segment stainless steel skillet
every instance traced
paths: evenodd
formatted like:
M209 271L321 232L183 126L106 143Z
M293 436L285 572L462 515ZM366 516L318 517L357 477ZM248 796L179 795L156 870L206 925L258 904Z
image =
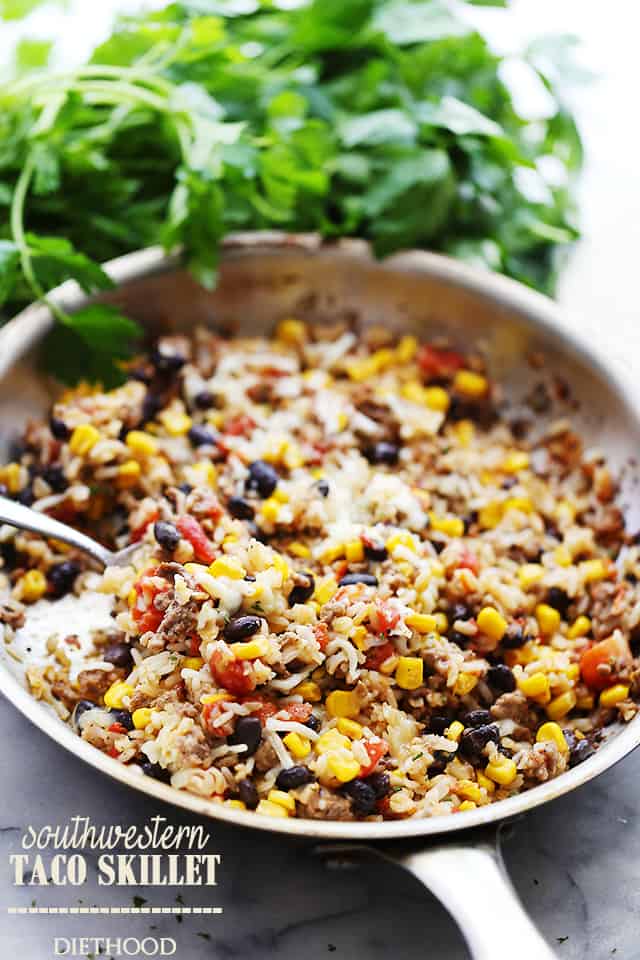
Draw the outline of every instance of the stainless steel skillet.
M527 364L527 356L544 354L548 373L566 381L580 406L572 418L593 444L604 449L613 464L624 468L623 501L632 526L638 522L633 503L634 467L628 462L640 439L640 392L607 358L606 344L584 343L578 326L570 326L551 301L510 281L432 254L412 252L375 263L364 245L356 241L325 247L316 236L250 234L227 239L218 289L211 294L197 287L176 261L157 249L145 250L112 262L107 268L119 286L109 297L154 332L187 330L201 322L227 331L264 332L285 315L297 314L329 321L337 317L364 323L380 323L426 337L445 332L462 345L480 344L486 350L493 371L516 403L542 375ZM506 801L450 817L374 824L270 819L227 808L207 800L179 792L110 759L79 739L46 708L27 693L18 666L1 650L0 655L0 690L45 733L100 771L143 792L200 814L259 829L305 836L315 841L348 841L394 859L431 888L458 921L476 960L505 960L517 953L521 960L543 960L554 955L530 923L505 874L495 839L499 823L580 786L628 754L640 742L640 717L610 737L593 758L555 780ZM35 305L0 330L0 457L6 456L8 445L29 416L43 412L55 389L37 373L35 349L51 323L48 309ZM64 284L51 297L71 311L87 302L75 284Z

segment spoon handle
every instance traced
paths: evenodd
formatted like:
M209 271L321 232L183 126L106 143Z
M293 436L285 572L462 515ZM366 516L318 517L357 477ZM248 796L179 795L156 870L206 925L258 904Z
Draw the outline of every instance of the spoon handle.
M46 515L4 497L0 496L0 523L5 523L17 528L30 531L51 539L56 539L73 546L88 554L105 568L112 560L112 552L91 538L69 526Z

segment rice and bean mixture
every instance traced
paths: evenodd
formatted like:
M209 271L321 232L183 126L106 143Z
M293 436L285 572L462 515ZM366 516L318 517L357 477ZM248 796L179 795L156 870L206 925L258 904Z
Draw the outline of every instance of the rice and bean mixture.
M1 492L76 526L114 548L139 543L130 565L97 572L86 557L63 545L5 527L0 532L0 620L9 653L34 611L101 593L112 614L83 647L74 632L52 634L44 662L24 662L29 687L94 747L145 775L214 801L276 817L382 820L458 813L500 800L554 777L594 754L606 726L636 714L640 683L633 641L640 636L639 553L615 503L616 484L599 452L585 450L567 418L540 427L540 412L556 400L543 384L510 411L480 356L373 327L361 333L285 319L270 338L224 339L209 331L163 338L128 370L126 384L108 392L83 385L60 396L48 422L30 422L14 461L0 470ZM565 390L555 386L565 415L572 406Z

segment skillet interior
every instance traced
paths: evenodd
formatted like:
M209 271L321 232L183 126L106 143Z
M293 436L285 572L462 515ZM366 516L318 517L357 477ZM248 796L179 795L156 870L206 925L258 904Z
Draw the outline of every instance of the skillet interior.
M509 403L519 403L542 375L526 361L532 353L545 357L544 379L558 377L569 384L577 409L569 411L566 405L553 411L555 416L569 415L589 445L603 449L623 480L622 502L631 530L640 518L634 499L639 470L632 457L640 439L640 400L634 407L629 389L614 370L562 320L553 302L504 278L476 271L443 257L417 252L402 254L381 263L374 262L359 242L324 248L316 238L258 234L229 239L217 290L209 293L196 286L188 274L158 250L143 251L113 262L109 270L119 286L107 298L143 323L150 333L185 331L201 323L229 333L264 334L283 316L295 315L316 320L345 319L352 324L381 324L426 338L444 334L461 347L479 346L486 354L492 375L504 384ZM525 810L560 795L599 774L640 742L640 715L622 731L615 730L593 758L568 773L510 799L454 817L371 824L272 819L225 808L220 804L178 791L129 770L76 737L45 705L35 702L25 689L19 667L0 649L0 690L46 733L99 770L159 798L202 814L259 828L318 837L384 838L438 833L489 823ZM51 322L46 308L31 307L0 332L0 367L9 370L0 383L0 457L7 458L11 443L30 415L42 415L57 388L38 373L36 350L20 358L26 344L38 342ZM72 309L86 301L74 284L67 284L54 295Z

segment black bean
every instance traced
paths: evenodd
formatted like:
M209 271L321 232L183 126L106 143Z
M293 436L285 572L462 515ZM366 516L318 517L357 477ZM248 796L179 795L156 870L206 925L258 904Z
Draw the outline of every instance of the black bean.
M124 727L128 731L134 730L134 726L131 714L129 711L112 709L109 713L113 723L117 723Z
M312 713L305 722L305 726L316 732L321 728L322 724L321 720L314 714Z
M243 578L244 581L249 582L256 582L256 577L252 574L246 574Z
M491 715L488 710L481 709L477 709L468 712L464 715L463 720L465 727L480 727L491 723Z
M158 396L150 391L148 391L143 401L141 412L141 426L154 419L156 415L162 407L162 401Z
M386 547L383 543L371 543L364 545L364 552L367 559L377 562L382 562L388 558L388 551Z
M307 766L301 765L296 765L280 771L276 780L276 786L280 789L287 791L292 789L296 789L314 781L315 777L311 770Z
M249 474L246 481L246 490L256 490L262 498L269 498L277 486L279 479L278 472L269 464L261 460L253 461L249 466Z
M246 615L229 620L223 631L225 640L231 643L243 640L253 635L259 631L261 627L262 621L260 617L253 615Z
M230 746L245 745L247 749L240 756L240 760L254 755L260 745L262 738L262 724L258 717L250 716L238 718L233 734L227 738L227 742Z
M395 444L384 441L380 441L364 449L364 457L372 464L384 464L393 465L397 464L399 456L399 447Z
M594 755L596 751L594 746L586 739L577 740L574 746L570 748L569 763L569 767L574 767L586 760L590 757Z
M522 626L517 623L511 623L508 627L502 640L502 645L504 649L516 649L521 647L530 639L525 633Z
M4 484L0 484L0 496L7 497L9 493L7 486Z
M187 495L191 493L194 489L192 485L188 483L181 483L178 488L179 490Z
M72 715L72 724L76 730L80 730L79 722L84 713L90 710L98 709L98 705L92 701L86 700L81 700L77 702Z
M451 630L449 634L449 640L454 643L463 648L468 644L471 638L465 634L455 630Z
M547 604L560 612L563 618L566 619L569 607L571 605L572 601L565 591L557 587L551 587L548 591L546 597Z
M454 623L456 620L467 621L473 617L473 613L467 605L463 603L455 603L451 612L451 618Z
M53 437L61 441L65 441L71 437L71 431L70 429L63 420L52 416L49 422L49 426Z
M295 574L295 584L288 597L289 607L293 606L297 604L302 604L309 600L315 590L315 580L312 574L308 572ZM304 579L306 583L299 582Z
M322 478L317 481L316 486L318 490L322 497L327 498L330 489L328 481L324 478Z
M429 733L440 735L443 735L445 731L450 724L451 720L447 717L442 715L433 715L429 718L428 729Z
M367 784L373 789L378 800L386 796L390 792L391 786L390 776L384 772L375 772L366 778Z
M378 586L378 580L375 575L367 573L358 573L355 572L347 574L341 578L338 585L341 587L354 584L361 583L372 586Z
M152 378L150 371L144 367L137 367L128 370L128 375L129 379L137 381L146 384L150 382Z
M48 579L54 595L57 597L63 596L71 591L74 585L75 580L80 572L80 567L78 563L74 561L64 561L50 568L48 575Z
M500 738L498 726L494 723L468 729L463 732L459 742L459 751L461 756L465 759L473 763L480 763L484 758L483 751L487 744L491 742L498 744Z
M343 787L343 791L350 799L353 812L361 816L367 816L372 814L376 809L377 799L376 792L365 779L357 778L348 783Z
M154 536L157 542L163 549L172 552L176 549L181 538L180 532L173 524L163 521L156 521L154 524Z
M487 680L491 687L498 691L507 693L515 691L516 685L516 680L510 667L505 664L498 664L490 667L487 673Z
M194 405L198 408L203 410L206 409L210 409L214 403L214 396L209 390L203 390L194 396Z
M239 496L232 496L228 501L227 505L229 512L234 518L244 520L251 520L255 517L255 512L251 504L246 500Z
M102 659L107 662L117 667L124 668L130 668L133 664L133 660L131 648L127 643L122 642L118 642L107 647L102 654Z
M177 371L183 367L187 358L176 352L170 352L167 350L161 350L157 345L152 352L151 359L158 370L167 373L172 373Z
M19 492L16 497L17 502L23 505L27 506L31 506L35 499L31 486L29 485Z
M195 424L190 429L188 432L188 438L190 442L194 447L198 447L206 445L214 445L217 440L217 434L211 429L203 425Z
M158 764L145 760L140 763L140 768L145 775L164 783L170 783L171 777L170 771L165 769Z
M259 797L257 789L254 783L249 779L244 779L238 783L238 792L240 800L244 803L249 810L254 810L257 808L259 801Z

